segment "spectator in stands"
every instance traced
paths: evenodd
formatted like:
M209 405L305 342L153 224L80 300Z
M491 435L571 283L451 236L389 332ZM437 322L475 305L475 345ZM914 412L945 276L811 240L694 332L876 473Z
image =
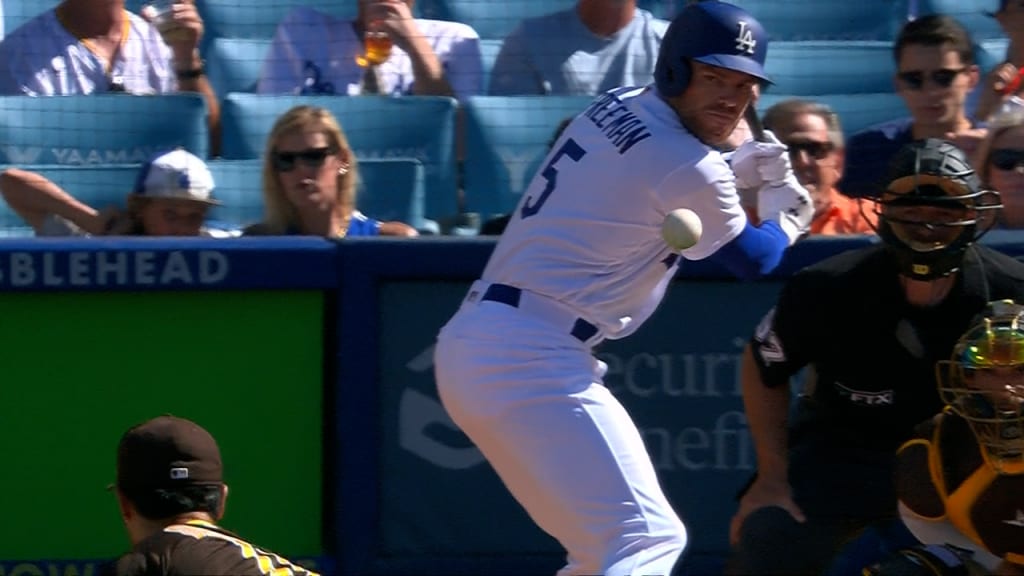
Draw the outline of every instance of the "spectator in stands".
M985 120L997 112L1003 102L1012 96L1024 97L1024 84L1019 76L1024 70L1024 0L1001 0L999 10L993 14L1010 41L1004 62L991 71L983 81L974 117Z
M983 184L1000 193L1003 206L999 213L998 225L1003 228L1014 229L1024 229L1024 109L1014 109L994 116L989 126L990 134L979 147L976 161Z
M0 94L41 96L123 92L134 94L161 94L179 91L203 94L208 107L212 151L219 151L219 101L205 76L198 47L203 33L203 24L193 0L180 0L173 5L169 24L161 31L141 17L125 10L124 0L64 0L54 8L43 12L9 34L0 45Z
M875 232L873 213L862 212L858 201L843 195L835 188L844 171L844 139L838 115L826 105L808 100L790 99L776 103L765 112L763 122L766 129L770 130L788 147L792 166L800 183L810 192L816 212L810 226L810 234L838 235L845 234L871 234ZM748 217L756 222L756 206L747 206Z
M356 190L358 179L357 161L345 135L335 117L325 109L300 104L283 114L276 122L268 139L264 160L263 175L264 221L249 227L243 233L247 235L308 235L338 238L353 236L417 236L417 231L409 225L399 222L381 222L367 217L356 209Z
M870 196L884 189L884 183L879 181L886 174L890 158L904 145L915 140L938 138L952 141L970 155L986 133L968 117L965 104L967 96L979 81L979 69L975 62L973 43L966 29L953 18L943 15L928 15L906 23L897 38L894 49L897 72L895 80L896 89L910 111L910 117L886 122L854 134L847 143L845 159L846 167L839 185L840 192L852 197Z
M115 488L121 517L133 547L131 551L100 570L102 576L139 576L149 574L179 574L247 576L260 576L272 573L284 576L318 576L276 554L259 548L217 525L225 510L228 488L223 479L223 467L220 448L210 433L191 420L165 415L150 420L126 430L118 444Z
M579 0L573 8L522 21L504 40L491 74L489 92L493 95L593 95L620 86L642 86L650 83L662 38L669 23L655 18L650 12L637 8L635 0Z
M171 236L223 235L203 227L209 207L218 204L212 197L215 181L203 160L181 149L159 155L142 167L134 190L127 196L126 209L112 208L101 211L80 201L40 174L18 169L9 169L0 174L0 192L10 207L35 230L37 236L97 236L120 235Z
M355 21L342 20L303 6L292 10L278 27L258 81L258 92L266 94L324 94L353 95L364 94L453 96L462 99L482 93L483 84L482 59L477 32L463 23L412 18L413 0L359 0L357 17ZM393 46L387 59L378 64L368 61L356 62L364 53L364 40L368 35L383 32Z

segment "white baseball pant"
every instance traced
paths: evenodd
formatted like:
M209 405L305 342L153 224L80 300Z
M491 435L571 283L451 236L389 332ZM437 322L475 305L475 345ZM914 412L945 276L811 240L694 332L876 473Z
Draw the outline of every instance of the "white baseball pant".
M435 374L440 397L450 416L483 453L502 481L539 527L557 539L567 549L567 564L557 576L602 574L607 576L668 575L687 544L687 531L665 497L640 434L626 410L601 382L607 367L593 356L590 346L570 334L576 316L552 301L523 291L518 307L479 299L488 285L477 282L459 311L440 333L435 353Z

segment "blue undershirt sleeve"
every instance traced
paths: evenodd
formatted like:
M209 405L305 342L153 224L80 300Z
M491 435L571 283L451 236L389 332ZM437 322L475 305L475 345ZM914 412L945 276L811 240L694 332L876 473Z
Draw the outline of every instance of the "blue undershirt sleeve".
M752 280L768 274L777 267L789 245L789 238L777 223L767 219L757 227L748 222L740 234L709 257L709 259L722 265L737 277L743 280Z

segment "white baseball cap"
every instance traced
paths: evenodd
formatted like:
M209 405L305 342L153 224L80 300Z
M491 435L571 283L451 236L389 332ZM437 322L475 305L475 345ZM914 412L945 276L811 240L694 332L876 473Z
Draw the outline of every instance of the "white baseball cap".
M212 174L204 161L185 150L180 148L169 152L159 154L144 165L138 176L133 193L143 197L188 200L214 205L221 204L211 197L215 186Z

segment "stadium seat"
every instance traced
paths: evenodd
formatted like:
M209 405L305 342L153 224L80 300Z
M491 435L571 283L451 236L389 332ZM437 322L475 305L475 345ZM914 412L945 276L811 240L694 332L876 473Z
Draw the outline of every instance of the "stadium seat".
M997 21L988 14L997 10L999 6L999 0L917 0L917 16L932 14L944 14L954 17L969 31L973 39L977 41L994 38L1001 38L1005 36Z
M366 159L359 162L359 188L357 194L357 205L364 214L379 220L399 220L427 232L436 232L436 226L424 219L424 188L423 165L419 160L409 158ZM208 162L216 184L215 197L224 205L213 208L210 219L226 224L228 228L239 228L262 220L264 207L262 192L262 159L231 160L218 159Z
M12 96L0 97L0 164L131 164L144 162L156 152L176 147L182 147L202 158L207 156L209 147L205 100L199 94L181 94L146 96L130 96L119 94L44 97Z
M221 206L214 207L211 211L210 217L218 222L224 223L232 227L241 227L261 221L263 217L262 176L262 163L260 159L237 160L227 160L217 159L207 162L215 182L214 198L221 202Z
M844 133L847 137L858 131L878 123L905 117L909 115L901 98L896 93L886 93L856 94L833 94L813 96L809 99L829 105L839 117ZM773 104L782 100L799 96L770 93L763 94L758 103L757 110L761 114Z
M331 111L339 120L359 160L402 157L419 159L423 164L425 177L425 217L436 220L448 219L457 213L456 175L454 149L456 101L450 98L409 96L398 98L379 96L350 97L344 96L310 96L230 94L225 97L222 108L222 154L225 159L260 158L266 139L276 119L292 107L301 104L321 106Z
M775 84L768 90L788 94L810 95L823 94L848 94L890 92L894 90L893 79L895 68L891 42L881 41L779 41L771 44L765 68Z
M216 94L223 95L234 92L255 92L264 59L271 43L269 39L217 38L211 41L206 51L207 74Z
M466 211L480 213L483 218L509 211L514 207L547 153L552 136L561 121L582 111L593 99L588 96L480 96L469 99L465 116L466 148L464 180Z
M575 5L575 0L418 0L417 5L424 16L436 19L462 22L472 27L482 39L503 39L524 19L563 10Z
M437 224L424 218L425 201L424 166L419 160L412 158L383 158L359 161L360 184L357 199L357 205L360 211L372 218L383 221L394 220L404 222L423 232L434 234L440 233Z
M344 18L353 18L356 14L358 0L197 0L196 3L203 19L206 29L204 34L211 39L218 38L272 38L277 26L292 9L298 7L307 7Z
M140 168L138 164L95 165L82 166L30 165L13 166L21 169L36 172L52 181L77 199L99 210L113 206L124 208L127 194L132 191ZM35 234L5 202L0 201L0 237L23 236L31 236ZM0 166L1 171L12 166Z
M986 72L991 70L1006 60L1007 52L1009 45L1009 38L990 38L977 41L975 46L976 62L982 71Z
M483 64L484 84L484 95L489 89L489 83L492 69L503 44L503 39L483 39L479 41Z
M655 17L667 20L671 20L683 3L676 0L637 0L637 7L649 11Z
M906 19L908 12L907 0L863 0L855 1L789 0L731 0L735 4L753 14L765 28L772 40L892 40Z

